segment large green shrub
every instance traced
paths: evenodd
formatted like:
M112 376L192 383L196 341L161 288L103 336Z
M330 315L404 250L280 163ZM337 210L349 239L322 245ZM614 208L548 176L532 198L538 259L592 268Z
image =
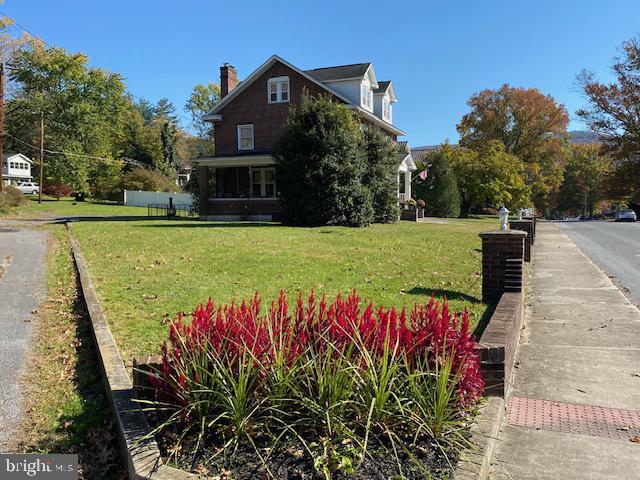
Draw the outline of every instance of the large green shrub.
M360 124L350 111L327 97L313 98L305 94L299 104L292 108L282 137L276 147L275 156L278 164L277 183L287 220L291 223L301 225L326 225L367 226L373 219L372 197L369 190L363 183L363 177L366 171L366 161L360 147L361 139Z
M14 187L10 186L5 186L2 193L0 193L0 213L4 213L8 212L11 207L18 206L27 202L27 198L21 191Z
M122 161L106 160L104 161L96 162L93 166L91 177L90 193L93 198L105 200L122 201L123 179L123 165Z
M414 196L425 201L425 213L430 216L443 217L459 217L461 212L460 204L461 200L457 182L456 176L446 155L440 151L433 151L426 154L423 160L418 163L418 172L427 169L428 175L427 180L422 180L417 175L413 182L413 188Z
M160 173L160 172L143 168L134 168L134 169L126 173L123 178L122 185L124 189L129 190L157 191L162 192L174 192L180 189L179 188L173 179Z
M396 148L392 141L378 128L371 126L366 126L363 131L363 137L362 146L367 164L367 170L362 181L372 194L373 220L378 223L390 223L398 220L398 200L397 196L398 182L398 161L396 155Z

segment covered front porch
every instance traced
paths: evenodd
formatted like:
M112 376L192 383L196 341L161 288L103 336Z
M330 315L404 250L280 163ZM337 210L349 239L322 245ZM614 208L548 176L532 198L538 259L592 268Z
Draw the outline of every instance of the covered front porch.
M194 160L198 165L198 171L200 206L200 214L203 218L232 221L239 220L262 221L279 220L282 212L275 180L276 165L272 157L267 155L255 156L215 157Z
M397 182L398 180L398 200L401 204L412 198L412 174L417 168L414 162L407 142L399 142L397 156L399 162Z

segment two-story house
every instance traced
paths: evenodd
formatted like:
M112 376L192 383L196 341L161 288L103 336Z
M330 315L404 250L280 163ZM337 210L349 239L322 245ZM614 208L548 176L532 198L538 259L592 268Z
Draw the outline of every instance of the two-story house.
M406 142L397 143L397 137L406 134L392 124L393 106L397 100L392 82L378 80L371 63L303 70L274 55L241 82L238 78L235 68L227 63L220 68L221 101L203 117L214 124L216 155L211 157L193 159L192 163L198 168L200 211L201 217L230 220L241 218L266 220L279 218L281 211L276 180L276 163L273 156L274 147L282 135L291 104L298 103L305 91L312 96L327 95L355 112L363 122L377 126L398 146L399 201L411 195L411 172L416 169Z
M16 154L7 154L3 155L2 170L3 183L6 185L14 185L20 182L27 182L33 179L31 172L32 160L22 154L18 153Z

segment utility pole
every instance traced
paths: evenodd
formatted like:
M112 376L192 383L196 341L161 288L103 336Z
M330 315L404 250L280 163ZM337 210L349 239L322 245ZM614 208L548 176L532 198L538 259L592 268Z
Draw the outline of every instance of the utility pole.
M42 110L40 121L40 168L39 191L38 202L42 204L42 198L44 179L43 175L44 171L44 113Z
M3 149L4 145L3 139L4 133L4 95L5 73L5 64L3 61L0 65L0 193L2 193L4 188L3 181L4 155Z

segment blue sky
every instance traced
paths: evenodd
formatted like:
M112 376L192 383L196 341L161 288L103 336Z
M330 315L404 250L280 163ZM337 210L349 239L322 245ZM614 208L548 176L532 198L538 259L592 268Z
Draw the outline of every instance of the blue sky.
M610 78L609 66L621 42L640 32L640 3L636 0L537 0L528 2L513 0L334 1L282 0L256 1L169 0L112 0L105 2L81 0L5 0L0 10L49 43L88 54L92 64L123 74L131 93L154 101L167 96L181 112L193 84L218 80L220 64L227 61L236 66L242 79L274 52L302 69L367 61L373 61L378 78L393 80L399 98L394 110L394 124L406 131L411 145L436 144L446 140L457 141L456 123L467 110L466 101L474 92L508 83L518 86L536 87L565 104L573 119L570 128L581 129L574 112L585 102L575 86L575 75L585 67L604 79Z

